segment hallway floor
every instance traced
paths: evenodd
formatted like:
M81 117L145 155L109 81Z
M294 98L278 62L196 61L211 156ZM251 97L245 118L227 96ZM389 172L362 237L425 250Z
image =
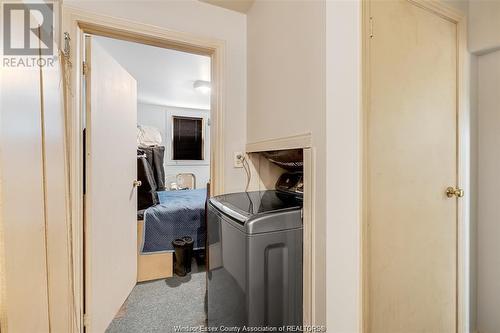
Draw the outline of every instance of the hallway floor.
M193 273L183 277L176 276L165 279L140 283L136 285L126 301L106 331L106 333L140 333L175 332L174 326L196 326L205 325L205 305L206 275L204 271L198 272L195 264L193 263Z

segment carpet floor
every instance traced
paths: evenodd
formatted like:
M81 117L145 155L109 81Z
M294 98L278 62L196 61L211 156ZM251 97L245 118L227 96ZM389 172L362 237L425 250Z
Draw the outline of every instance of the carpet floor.
M120 310L106 331L106 333L146 333L175 332L174 326L196 326L205 325L206 316L205 307L206 273L202 272L192 273L184 277L175 277L137 284Z

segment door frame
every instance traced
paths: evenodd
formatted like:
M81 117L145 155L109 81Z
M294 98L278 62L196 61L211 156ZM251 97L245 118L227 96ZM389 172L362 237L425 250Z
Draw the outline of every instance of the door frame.
M71 271L68 277L72 290L72 299L68 303L72 332L83 332L85 320L84 315L84 250L83 233L84 227L82 183L83 175L82 142L82 120L85 115L82 100L83 87L82 82L84 51L84 35L89 34L108 37L207 56L211 57L211 80L212 84L210 117L211 121L210 173L212 194L216 195L224 192L224 148L225 70L225 42L217 39L202 37L127 20L92 13L68 6L63 6L63 31L69 33L70 40L66 43L69 52L65 55L64 89L67 147L67 156L69 163L69 176L71 208L71 242L72 264ZM61 40L61 45L65 45L65 40Z
M457 30L457 146L457 186L465 189L465 198L457 200L457 287L456 291L457 295L456 320L457 333L464 333L469 331L470 314L469 287L469 230L470 220L469 216L470 198L471 193L469 184L470 162L469 148L470 144L469 133L469 102L467 95L469 84L468 64L469 60L467 49L467 23L464 15L439 1L417 0L402 0L424 9L449 21L456 24ZM377 0L362 0L362 103L361 122L362 126L361 137L362 172L361 227L361 283L360 322L361 332L367 332L369 319L368 298L368 260L367 227L368 223L367 188L367 173L368 169L367 152L367 131L370 95L370 40L376 31L376 23L372 22L370 15L370 3Z

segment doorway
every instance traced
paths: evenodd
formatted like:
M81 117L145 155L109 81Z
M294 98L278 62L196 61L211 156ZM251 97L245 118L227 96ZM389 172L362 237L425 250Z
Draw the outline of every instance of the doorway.
M219 103L210 101L218 95L210 91L210 85L215 85L213 71L213 54L199 54L127 41L86 32L83 80L85 88L82 92L86 120L82 124L85 130L84 185L85 238L84 245L85 279L83 283L85 296L83 302L85 327L92 332L114 331L123 329L123 318L128 315L127 310L136 309L142 295L152 292L157 295L167 291L174 298L182 286L186 292L197 289L184 286L195 281L204 290L204 278L173 278L174 263L170 240L165 240L167 245L158 244L158 235L152 235L147 226L162 218L170 218L160 209L149 213L141 200L141 189L145 187L152 194L151 205L163 206L162 197L168 203L196 193L198 199L207 197L206 185L210 180L217 184L220 180L215 174L218 139L213 130L218 128L212 107ZM169 52L171 57L182 56L197 60L203 59L204 63L193 70L199 75L188 83L197 94L202 94L206 106L192 105L182 107L155 99L155 79L162 76L151 72L142 77L128 61L137 64L132 49L122 49L133 46L146 62L137 67L153 66L165 70L162 64L151 64L148 51ZM204 222L199 211L193 211L199 225L193 227L194 250L199 260L194 261L193 273L198 270L203 271L203 250L204 242L199 233ZM149 179L139 180L140 172L139 151L145 159L152 155L153 177L161 193L150 188ZM136 290L136 282L151 281L148 285L173 289L149 291L142 285ZM204 324L204 319L193 318L192 326ZM179 301L191 301L193 297L177 295ZM173 302L171 308L175 313L183 307ZM200 293L199 308L204 309L204 295ZM159 164L157 147L162 149L163 159ZM168 94L166 90L156 95L166 99ZM138 208L145 208L142 216L137 218ZM109 325L114 316L121 323ZM189 237L189 227L181 231ZM120 311L121 306L130 294L129 299ZM158 178L158 168L164 173ZM201 81L203 90L198 89Z

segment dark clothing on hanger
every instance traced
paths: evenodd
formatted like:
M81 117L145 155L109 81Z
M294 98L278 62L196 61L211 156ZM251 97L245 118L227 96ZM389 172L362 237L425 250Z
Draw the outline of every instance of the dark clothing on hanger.
M158 199L156 194L157 186L154 175L153 170L147 159L146 155L141 152L139 156L139 152L138 150L137 162L137 166L138 180L141 181L141 185L137 189L138 210L142 210L155 205L158 204Z
M137 168L138 178L136 178L142 182L142 185L138 187L137 198L138 196L138 210L146 209L159 203L156 191L165 191L165 174L163 162L164 161L165 147L163 146L151 146L149 147L142 147L137 149Z
M156 182L157 187L157 191L165 191L165 177L164 164L165 146L150 146L148 147L142 147L138 150L145 153L147 160L151 166L153 171L154 178Z

